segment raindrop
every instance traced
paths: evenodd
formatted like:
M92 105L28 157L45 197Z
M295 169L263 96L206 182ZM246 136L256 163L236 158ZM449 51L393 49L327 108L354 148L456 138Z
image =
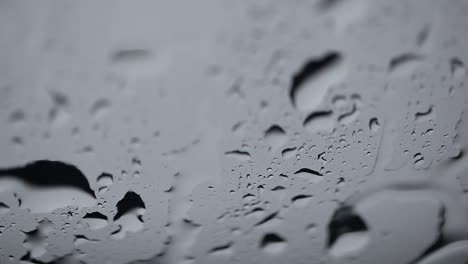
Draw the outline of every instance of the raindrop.
M295 147L291 148L287 148L282 151L282 157L285 159L289 159L293 157L296 153L297 152Z
M90 114L95 118L98 119L103 117L101 116L104 116L110 107L111 106L111 102L107 99L103 98L100 98L94 102L90 110Z
M260 226L265 224L268 223L274 219L278 216L278 212L273 212L275 213L272 213L263 218L262 220L255 224L255 226Z
M286 189L286 188L280 185L277 186L271 189L273 191L281 191Z
M345 106L346 104L346 97L343 95L337 95L333 96L332 100L332 104L338 108L341 108Z
M72 165L58 161L39 160L27 164L23 166L0 169L0 178L13 177L21 180L31 185L35 185L39 187L68 186L79 189L88 194L94 197L94 192L90 187L86 178L79 169Z
M131 191L126 193L124 197L117 203L117 213L114 217L114 221L118 220L121 217L135 209L143 209L145 208L145 204L139 195L134 192Z
M297 195L292 198L291 199L293 205L299 207L305 207L311 200L313 196L309 195L300 194L302 195Z
M249 152L245 151L235 150L231 151L224 152L227 157L231 157L244 162L250 160L251 157Z
M260 242L260 247L265 253L274 255L279 254L281 254L285 249L287 245L287 244L286 240L277 234L275 233L269 233L265 234Z
M143 229L144 218L143 217L146 212L146 208L145 204L139 195L132 191L128 191L125 195L117 204L117 213L114 217L114 222L120 226L120 229L115 232L112 237L116 239L120 239L124 238L127 232L135 232L139 231Z
M209 251L210 254L217 255L228 255L232 253L232 251L231 247L233 243L232 242L228 242L228 243L218 246L214 247L210 250Z
M254 199L255 201L255 195L248 193L249 194L245 194L242 198L244 201L248 203L253 201Z
M357 108L356 104L353 104L352 109L348 112L343 114L338 117L338 122L349 125L351 123L356 120L359 114L358 108Z
M34 212L49 212L55 209L69 205L88 206L95 203L95 197L94 192L91 188L87 179L79 169L72 165L63 162L57 161L39 160L22 166L0 169L0 181L5 181L5 184L12 181L16 181L27 190L22 197L23 205Z
M451 72L454 77L459 78L467 74L464 63L458 58L452 58L450 61Z
M291 82L290 94L289 95L293 106L302 111L315 109L320 104L327 89L332 85L338 82L343 78L344 72L342 65L342 55L334 51L325 54L322 56L317 58L313 58L307 61L294 75Z
M380 126L379 122L377 118L371 118L369 122L369 129L373 132L377 132L379 130Z
M428 106L430 107L424 112L416 112L415 115L415 121L418 122L424 122L435 119L434 118L433 115L433 108L432 106Z
M405 53L391 59L391 60L388 67L389 68L389 72L398 76L407 75L409 75L414 72L416 68L420 65L424 58L423 56L417 54L411 53Z
M317 235L317 225L313 223L306 225L306 231L308 234L309 235L313 237Z
M283 128L277 125L274 125L267 129L264 134L264 137L270 147L269 149L274 151L283 145L286 141L287 140L286 133Z
M75 236L74 245L77 247L84 244L88 243L90 240L84 236L82 235L77 235Z
M111 174L107 173L103 173L97 177L97 184L99 192L102 193L103 193L108 190L108 189L113 183L113 177Z
M99 229L104 227L107 226L108 222L108 218L104 215L98 212L91 212L93 213L88 213L83 217L83 221L93 230Z
M333 247L343 236L350 233L363 232L367 232L368 229L366 224L362 218L354 212L353 208L349 206L342 206L335 211L328 225L328 231L329 235L327 244L329 249Z
M322 178L323 174L322 174L317 171L307 168L302 168L298 170L294 173L294 174L300 177L311 180L313 182L318 182L322 180Z
M140 172L142 168L142 164L140 159L137 157L133 157L131 162L132 162L133 167L134 171L139 173Z
M231 130L235 135L239 136L243 134L245 126L245 122L241 121L236 123L232 126Z
M334 121L332 118L332 111L317 111L319 112L314 112L308 115L305 119L303 123L304 128L308 131L311 132L323 131L328 133L332 131L334 126Z
M427 41L429 37L431 29L431 26L429 25L425 25L419 32L417 35L416 42L416 43L418 47L422 47Z
M60 92L56 91L50 91L50 93L49 93L53 102L55 106L64 108L68 106L69 105L69 101L66 95Z
M70 104L70 103L66 95L60 92L54 91L50 91L49 96L50 94L51 100L52 98L53 105L50 111L49 112L49 121L52 125L57 127L61 126L67 122L70 118L70 114L68 109Z
M424 163L424 158L422 154L420 153L416 153L413 158L414 162L414 165L417 166L422 166Z
M7 213L10 211L10 207L5 204L1 202L0 203L0 215Z

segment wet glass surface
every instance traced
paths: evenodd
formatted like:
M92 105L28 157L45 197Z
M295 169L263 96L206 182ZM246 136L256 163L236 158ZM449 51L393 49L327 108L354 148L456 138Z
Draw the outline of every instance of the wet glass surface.
M445 1L298 0L104 1L1 1L0 5L0 263L115 263L243 263L466 264L468 260L468 165L466 154L468 139L468 2L463 0Z

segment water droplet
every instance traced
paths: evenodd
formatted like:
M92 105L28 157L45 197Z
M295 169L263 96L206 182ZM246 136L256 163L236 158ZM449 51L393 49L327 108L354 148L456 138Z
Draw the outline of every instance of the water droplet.
M420 167L418 166L422 166L424 163L424 158L422 154L420 153L418 153L414 155L414 165Z
M143 228L143 216L146 212L146 208L145 204L139 195L132 191L128 191L125 195L117 204L117 213L114 217L114 222L121 227L118 231L116 231L113 237L117 239L121 239L125 237L125 232L137 232Z
M113 183L113 177L111 174L107 173L103 173L97 177L97 184L99 192L102 193L106 192L108 189Z
M318 182L322 180L323 176L323 174L322 174L317 171L307 168L301 168L294 173L295 175L309 180L313 182Z
M379 122L377 118L371 118L369 122L369 129L373 132L377 132L379 130L380 126Z
M331 249L337 244L342 244L338 241L342 238L347 234L352 233L356 233L367 232L368 229L366 224L362 218L354 212L353 208L348 206L342 206L335 211L329 223L328 228L329 235L328 242L328 248ZM333 252L337 253L341 252L341 250L333 249ZM347 237L348 238L354 238L351 236L347 236L346 241L348 241Z
M318 111L310 114L306 117L303 123L304 128L308 131L311 132L316 132L320 131L329 133L333 130L334 126L334 121L332 118L332 111Z
M321 102L328 88L342 80L345 74L345 70L342 61L342 55L339 53L334 51L325 54L320 57L309 59L294 75L291 82L290 93L290 99L293 105L298 109L302 111L306 111L316 109Z
M10 207L5 204L1 202L0 203L0 215L8 213L10 211Z
M83 217L83 221L88 225L90 229L94 230L102 228L108 225L108 218L104 215L98 212L91 212L93 213L88 213Z
M260 242L260 248L267 254L273 254L271 255L281 254L285 249L287 245L287 241L279 235L275 233L268 233L266 234L265 234Z
M264 137L270 147L270 151L275 151L285 143L287 139L285 130L278 125L274 125L267 129L264 134Z
M209 253L213 255L228 255L232 254L232 248L231 250L232 242L228 242L228 243L219 246L213 247L213 248L209 250Z
M250 160L251 157L249 152L245 151L235 150L231 151L224 152L227 157L231 157L244 162Z
M424 57L418 54L409 53L405 53L395 57L391 59L390 63L389 64L389 72L397 76L400 76L409 75L414 72L424 59Z
M451 72L454 77L457 78L461 78L461 77L466 75L467 73L464 63L458 58L452 58L450 61Z
M50 94L53 104L52 108L50 109L48 118L51 125L55 127L59 127L63 125L68 122L71 117L69 110L70 103L67 96L64 94L60 92L56 91L50 91L49 95Z
M82 173L79 169L72 165L57 161L39 160L22 166L0 169L0 181L10 182L15 181L26 190L23 193L22 200L23 206L36 213L46 213L58 208L75 205L82 206L89 206L94 204L95 200L94 192L91 188L86 177Z
M90 113L94 118L99 119L103 117L108 111L111 106L111 102L108 99L104 98L100 98L94 102L90 110Z
M283 149L282 153L282 157L285 159L289 159L293 157L294 157L295 153L297 152L295 147L293 148L289 148Z
M357 104L353 104L351 110L349 110L349 112L341 114L338 118L338 122L348 125L352 123L353 121L357 120L358 114L359 116L359 111L356 105Z
M307 205L311 200L313 196L309 195L300 194L302 195L297 195L292 198L291 199L293 205L297 207L303 207L307 206Z
M415 115L415 121L418 122L426 122L434 119L434 114L433 107L431 106L429 106L427 110L423 112L416 112Z

